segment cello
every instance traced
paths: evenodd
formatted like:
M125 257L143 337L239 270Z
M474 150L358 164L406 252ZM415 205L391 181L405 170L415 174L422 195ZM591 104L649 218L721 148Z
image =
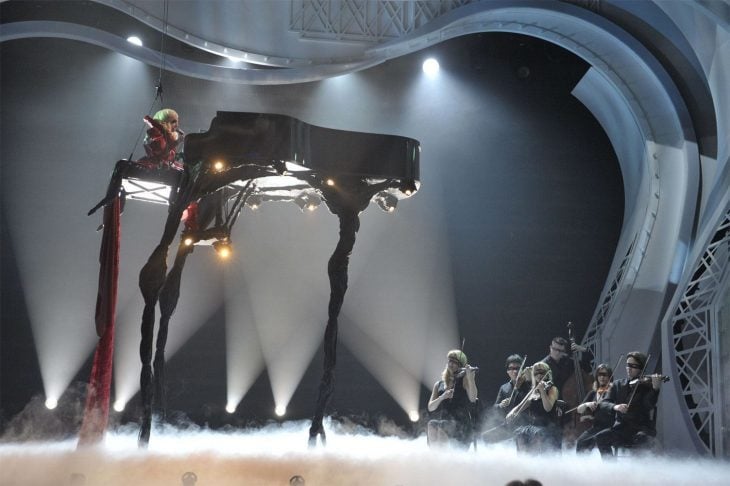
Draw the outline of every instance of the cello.
M566 404L566 408L571 409L577 406L585 400L588 393L593 387L594 379L591 373L584 370L581 365L577 352L572 352L572 359L574 370L573 374L568 378L563 386L562 393L562 399ZM579 414L573 413L568 417L563 417L563 434L564 442L570 446L575 443L580 434L590 427L590 423L586 421L580 421ZM573 332L573 324L569 321L567 325L569 341L572 347L576 344Z

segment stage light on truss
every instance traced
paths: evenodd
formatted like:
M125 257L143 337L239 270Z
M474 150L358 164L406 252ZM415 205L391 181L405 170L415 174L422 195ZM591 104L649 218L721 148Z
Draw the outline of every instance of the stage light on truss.
M236 406L234 403L230 403L230 402L226 405L226 409L225 407L227 413L232 414L236 411Z
M139 37L135 36L129 36L126 40L130 43L137 46L143 46L143 42L142 41Z
M195 241L193 237L191 236L185 236L183 239L183 243L185 246L189 246L193 245Z
M409 412L409 418L412 422L416 422L420 419L420 415L418 411L414 410L413 410Z
M113 407L116 412L120 412L124 411L125 407L126 404L121 400L116 400L113 405Z
M50 411L56 408L58 404L57 399L55 398L50 397L46 399L45 403L46 409L47 407Z
M229 240L220 240L213 243L213 247L216 252L221 259L225 259L229 258L232 252L231 246Z
M331 187L335 185L335 183L334 179L330 178L327 178L325 181L326 185L330 186Z
M277 405L275 408L275 414L280 417L283 417L286 413L286 407L282 405Z

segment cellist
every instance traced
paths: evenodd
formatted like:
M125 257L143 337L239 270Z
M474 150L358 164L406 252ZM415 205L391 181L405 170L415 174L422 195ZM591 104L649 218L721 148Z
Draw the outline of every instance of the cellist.
M575 371L574 363L568 352L568 348L573 353L580 353L579 361L581 369L587 373L591 374L591 363L593 359L593 355L589 349L574 342L570 345L565 338L559 336L553 338L549 348L549 354L541 361L548 364L553 373L552 381L560 392L559 399L564 400L574 406L583 401L584 396L578 397L574 400L566 400L564 393L565 384L570 378L574 377Z

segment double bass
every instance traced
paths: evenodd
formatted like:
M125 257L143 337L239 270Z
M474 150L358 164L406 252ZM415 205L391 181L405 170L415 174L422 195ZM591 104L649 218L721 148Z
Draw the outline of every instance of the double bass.
M562 399L566 404L566 409L572 410L585 401L587 395L592 389L594 381L592 374L584 370L581 365L578 353L573 352L571 358L573 363L574 371L564 384L562 390ZM586 421L581 421L578 413L570 413L567 417L563 417L563 437L565 442L572 445L582 433L590 427L590 422ZM572 346L576 344L573 332L573 325L571 321L567 323L569 341Z

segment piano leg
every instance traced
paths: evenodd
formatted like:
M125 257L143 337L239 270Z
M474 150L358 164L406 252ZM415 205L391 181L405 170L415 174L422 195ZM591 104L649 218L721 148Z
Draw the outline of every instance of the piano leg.
M348 284L348 273L349 257L352 251L360 223L357 209L341 210L337 212L340 224L339 241L328 263L328 271L331 292L328 313L328 320L324 337L324 365L315 412L309 432L309 447L315 447L319 436L322 444L326 446L326 435L322 423L325 410L331 399L334 389L338 324L338 318L344 299Z

